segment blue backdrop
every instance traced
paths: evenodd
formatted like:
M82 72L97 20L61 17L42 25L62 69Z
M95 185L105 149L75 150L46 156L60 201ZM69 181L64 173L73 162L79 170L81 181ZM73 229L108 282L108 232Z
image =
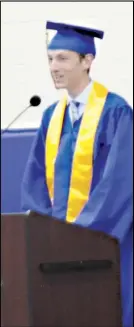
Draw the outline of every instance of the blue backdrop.
M35 136L37 129L23 130L11 130L3 134L1 140L1 213L17 212L21 212L21 204L20 199L21 193L21 184L24 171L27 161L31 146Z

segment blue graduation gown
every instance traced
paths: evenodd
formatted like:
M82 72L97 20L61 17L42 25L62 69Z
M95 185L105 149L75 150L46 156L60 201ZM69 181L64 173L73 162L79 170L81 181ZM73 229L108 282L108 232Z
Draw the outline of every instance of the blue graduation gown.
M113 93L108 93L107 99L101 117L96 133L94 148L93 165L93 176L89 199L80 214L76 219L75 223L88 228L96 230L100 230L118 238L120 242L121 264L121 277L122 297L123 319L123 327L132 327L132 178L132 118L133 114L132 110L124 99ZM65 114L59 149L55 165L54 196L54 202L52 208L49 196L46 181L44 162L44 151L46 134L52 114L55 108L56 104L54 104L46 110L43 115L41 124L32 147L22 183L22 206L23 210L31 210L43 214L48 214L64 221L66 216L72 162L75 146L80 125L81 119L75 123L73 129L70 121L68 109Z

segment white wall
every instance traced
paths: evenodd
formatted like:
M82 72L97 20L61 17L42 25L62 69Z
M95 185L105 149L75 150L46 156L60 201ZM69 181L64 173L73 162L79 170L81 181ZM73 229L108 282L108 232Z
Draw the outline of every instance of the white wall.
M59 94L54 88L49 72L45 43L45 20L57 19L60 21L67 20L74 23L79 20L89 24L94 20L99 28L104 28L105 32L104 40L97 43L98 55L94 63L92 70L92 77L97 80L103 83L112 90L126 98L132 106L133 100L133 93L132 89L133 75L132 69L133 59L132 29L133 19L133 2L111 2L107 3L103 2L61 2L32 2L2 2L2 78L2 128L6 127L9 122L22 110L29 104L29 98L34 94L40 95L43 101L39 107L30 109L18 122L13 125L14 128L35 127L39 125L44 108L50 104L58 98Z

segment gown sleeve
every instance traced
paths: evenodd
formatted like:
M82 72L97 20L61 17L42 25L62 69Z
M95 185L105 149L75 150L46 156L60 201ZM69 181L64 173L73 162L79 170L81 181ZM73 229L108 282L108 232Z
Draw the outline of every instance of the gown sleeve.
M133 176L132 178L133 170L133 146L132 125L133 119L132 110L129 106L125 106L120 116L112 143L110 151L106 161L104 170L103 175L100 181L97 185L92 192L88 201L80 214L76 219L75 224L78 224L84 227L88 227L95 230L100 230L105 232L119 239L122 243L124 238L132 224L132 191L133 187L132 184Z
M46 113L44 113L41 123L32 146L26 167L22 183L21 192L21 206L23 211L31 210L32 211L37 212L41 214L46 214L51 215L51 204L50 200L47 186L46 182L45 169L45 153L44 149L45 143L45 139L47 130L48 122L46 118Z

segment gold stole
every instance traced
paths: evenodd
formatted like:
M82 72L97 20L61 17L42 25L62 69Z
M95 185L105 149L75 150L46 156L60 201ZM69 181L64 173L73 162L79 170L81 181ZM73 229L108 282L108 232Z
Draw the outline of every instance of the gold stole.
M66 222L73 223L82 210L89 198L90 190L92 181L93 171L93 156L94 144L96 132L98 125L104 106L108 92L106 88L97 82L93 82L92 88L90 92L87 104L85 108L80 127L78 135L75 149L73 158L72 169L69 192L66 218ZM55 164L56 158L58 153L59 145L62 129L63 122L67 101L66 95L57 105L51 118L48 129L46 138L45 149L45 156L46 178L50 199L53 204L54 192L54 186Z

